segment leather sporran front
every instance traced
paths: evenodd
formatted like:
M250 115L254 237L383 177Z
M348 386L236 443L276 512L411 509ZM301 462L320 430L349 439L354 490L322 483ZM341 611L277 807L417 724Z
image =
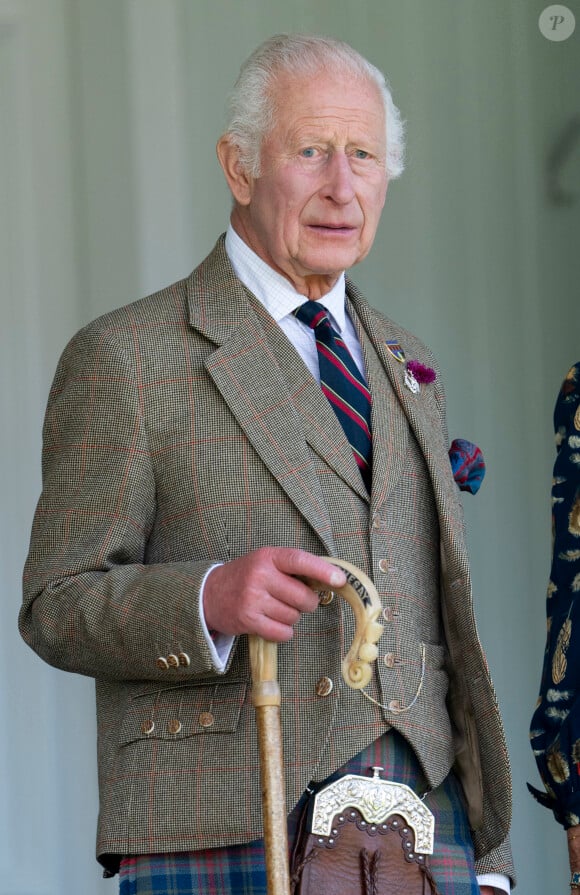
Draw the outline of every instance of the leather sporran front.
M422 802L408 787L382 780L375 774L374 778L347 775L316 794L303 811L291 863L291 895L439 895L429 867L428 854L433 848L433 816Z

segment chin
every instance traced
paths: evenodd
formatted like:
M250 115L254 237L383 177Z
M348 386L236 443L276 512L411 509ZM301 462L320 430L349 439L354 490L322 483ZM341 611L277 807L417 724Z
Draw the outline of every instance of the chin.
M329 276L338 276L345 270L355 265L359 259L358 253L323 253L317 260L318 264L313 261L311 268L314 272Z

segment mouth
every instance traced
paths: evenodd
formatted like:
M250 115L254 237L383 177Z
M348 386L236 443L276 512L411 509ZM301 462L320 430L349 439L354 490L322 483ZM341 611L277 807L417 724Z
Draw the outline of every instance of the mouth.
M353 234L357 229L357 227L347 224L320 223L316 224L310 224L308 228L320 234L339 235L337 236L343 235L348 236Z

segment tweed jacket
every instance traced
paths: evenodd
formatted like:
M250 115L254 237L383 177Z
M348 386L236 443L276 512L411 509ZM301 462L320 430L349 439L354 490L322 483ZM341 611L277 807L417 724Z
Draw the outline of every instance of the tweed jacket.
M44 430L43 492L35 515L19 625L24 639L51 665L96 678L100 809L97 851L101 861L114 867L114 855L200 848L250 840L261 835L256 738L249 699L246 639L240 637L224 674L216 672L200 623L197 595L210 565L267 545L293 546L354 561L377 581L392 571L397 585L380 587L387 617L398 623L387 635L387 648L402 657L391 680L383 662L371 689L383 709L340 685L340 644L349 637L349 620L337 601L301 619L292 641L279 649L288 808L294 805L309 780L323 778L392 725L401 731L418 755L430 785L438 786L454 764L463 782L480 871L512 872L506 839L512 810L509 763L495 696L476 631L459 496L449 465L443 389L439 378L416 395L404 386L404 368L385 343L401 344L408 357L435 366L423 343L369 307L352 282L347 282L348 305L361 337L373 398L373 484L370 502L339 423L287 338L232 272L221 238L211 255L186 279L153 296L99 318L74 337L62 356L50 394ZM428 606L423 618L417 592L426 591ZM321 695L315 685L323 678L335 683ZM401 561L384 558L399 545Z

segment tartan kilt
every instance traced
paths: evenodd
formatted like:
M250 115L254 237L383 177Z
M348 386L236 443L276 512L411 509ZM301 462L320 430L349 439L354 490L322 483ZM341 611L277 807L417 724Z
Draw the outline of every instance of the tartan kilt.
M264 847L262 839L226 848L213 848L193 852L127 856L121 860L119 895L267 895ZM441 786L425 795L425 803L435 816L435 838L434 853L430 859L431 870L442 895L480 895L474 870L473 844L469 829L461 785L452 771ZM368 774L370 766L384 767L383 778L407 784L419 794L425 791L426 783L415 755L400 734L391 730L352 759L336 773ZM289 842L292 847L300 813L306 800L305 795L288 817Z

